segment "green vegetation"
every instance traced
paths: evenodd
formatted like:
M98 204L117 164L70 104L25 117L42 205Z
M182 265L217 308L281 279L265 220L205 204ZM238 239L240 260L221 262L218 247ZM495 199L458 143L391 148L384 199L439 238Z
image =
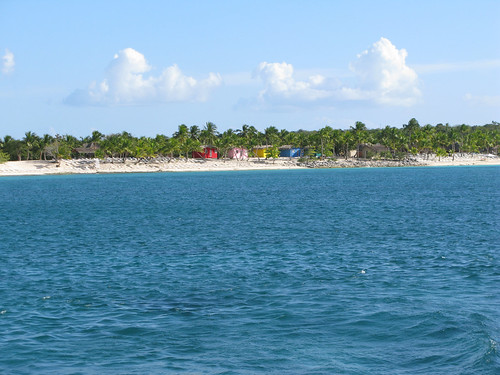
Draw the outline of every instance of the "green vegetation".
M3 152L0 152L0 164L3 163L4 163L10 160L10 158L8 154Z
M273 160L273 161L279 157L280 152L277 145L275 144L266 150L267 159L268 158L272 158Z
M310 158L341 157L358 157L362 155L367 158L401 159L408 156L421 154L426 155L433 154L439 157L447 156L456 153L497 153L500 142L500 123L496 122L480 126L459 125L455 126L439 124L421 126L414 118L400 128L387 126L380 129L367 129L364 123L358 121L348 130L333 129L329 126L313 131L298 130L298 131L279 130L271 125L262 132L247 124L236 130L229 129L220 134L215 124L208 121L201 130L196 124L190 127L181 124L171 137L161 134L153 138L144 136L137 138L126 132L107 135L95 131L89 136L78 139L72 135L40 136L28 130L20 141L8 135L0 139L0 163L9 160L55 160L86 157L141 158L153 158L159 156L189 158L193 151L201 151L204 144L218 147L220 157L226 157L228 151L233 147L243 147L249 149L249 156L255 156L251 149L260 145L268 145L267 158L278 158L280 146L299 147L305 150L305 156ZM362 152L363 145L376 145L386 146L384 151L367 150Z

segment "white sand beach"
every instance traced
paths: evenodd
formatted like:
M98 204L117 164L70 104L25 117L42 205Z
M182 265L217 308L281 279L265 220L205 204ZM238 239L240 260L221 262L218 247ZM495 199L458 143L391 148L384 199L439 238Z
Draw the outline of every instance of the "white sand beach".
M432 166L461 166L484 165L500 165L500 158L498 155L488 154L456 154L453 156L443 157L439 158L433 155L428 159L424 157L419 157L415 159L425 165Z
M413 158L405 161L379 161L351 159L338 159L334 161L312 161L308 163L299 163L298 159L281 158L274 160L268 160L253 158L246 160L218 160L182 159L142 161L134 160L114 160L113 162L96 159L85 159L63 160L59 163L52 161L10 161L0 165L0 176L42 175L61 174L129 173L172 172L221 171L291 169L316 168L388 167L409 166L455 166L488 165L500 165L500 157L494 155L474 154L466 154L453 157L436 158L432 156L428 159L424 157Z
M293 160L276 160L275 162L268 160L244 160L240 161L234 160L210 160L190 159L186 161L185 159L173 159L170 161L153 161L145 162L130 160L123 161L119 160L112 162L107 162L97 159L77 159L73 160L62 160L59 164L53 161L10 161L0 165L0 176L37 175L62 174L130 173L171 172L221 171L246 170L296 169L305 168L303 165L299 165Z

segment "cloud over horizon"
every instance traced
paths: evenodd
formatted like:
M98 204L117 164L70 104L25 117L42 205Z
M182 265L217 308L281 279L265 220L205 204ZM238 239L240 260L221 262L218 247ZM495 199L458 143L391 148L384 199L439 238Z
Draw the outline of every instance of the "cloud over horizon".
M416 103L421 95L417 73L406 64L407 50L397 49L388 38L382 37L369 48L358 54L356 60L348 65L353 76L346 82L320 74L311 74L305 79L296 78L293 65L286 62L261 62L254 72L252 77L260 79L264 87L258 94L256 101L259 107L286 106L290 107L313 106L331 106L341 102L363 102L393 106L410 106ZM87 89L77 89L63 100L66 104L78 106L113 106L176 102L201 102L206 101L212 89L222 84L221 74L209 73L207 78L199 80L183 74L180 68L175 64L166 68L158 75L151 74L152 69L143 54L131 48L127 48L117 52L105 71L103 80L90 83Z
M179 67L175 64L163 70L159 76L145 76L151 69L144 55L131 48L126 48L116 54L106 70L104 79L100 83L92 82L86 90L77 89L64 100L66 104L81 106L92 105L102 106L115 105L129 105L189 101L206 101L211 89L221 84L222 80L219 74L211 73L206 79L200 80L184 75Z
M357 56L357 60L349 65L350 70L355 74L355 85L342 84L338 79L330 78L320 75L312 75L306 81L296 80L293 74L293 66L285 62L279 63L262 62L258 67L254 75L260 78L264 84L264 88L259 94L258 98L261 103L294 104L314 103L323 105L332 104L338 101L369 101L384 105L409 106L415 103L421 95L417 73L405 64L407 53L405 49L398 50L388 39L382 38L373 44L371 48L364 51Z
M337 81L333 82L318 74L310 76L307 81L302 81L296 80L293 76L294 70L292 65L285 62L279 63L275 63L261 62L253 75L258 76L264 83L265 87L259 94L259 99L264 100L270 100L283 99L289 101L300 101L311 102L324 99L330 97L333 88L337 86Z
M5 53L2 57L2 73L5 74L9 74L13 72L14 70L15 64L14 55L10 50L6 49L5 48Z

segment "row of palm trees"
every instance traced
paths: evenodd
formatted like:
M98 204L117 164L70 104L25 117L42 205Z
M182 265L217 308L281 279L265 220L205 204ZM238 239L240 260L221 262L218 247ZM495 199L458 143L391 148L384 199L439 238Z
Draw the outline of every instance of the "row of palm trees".
M169 137L160 133L155 137L135 137L127 132L105 135L96 130L86 137L79 139L71 135L39 136L29 130L20 141L8 135L0 140L0 161L13 160L42 160L79 157L83 154L76 149L87 148L97 157L125 157L148 158L163 156L188 158L195 151L201 151L203 145L211 145L217 147L222 158L226 156L228 151L234 147L247 148L251 153L254 148L261 145L268 145L270 149L269 156L276 156L276 149L281 146L298 147L306 150L306 155L319 155L323 157L348 157L363 144L382 144L390 150L388 157L422 153L434 153L441 156L456 152L497 152L500 141L500 123L495 122L481 126L458 125L454 126L439 124L421 126L414 118L400 128L387 126L379 129L368 129L364 123L358 121L348 130L334 129L330 125L314 131L290 131L270 126L261 131L250 125L243 125L239 130L228 129L220 133L214 123L207 122L204 127L182 125Z

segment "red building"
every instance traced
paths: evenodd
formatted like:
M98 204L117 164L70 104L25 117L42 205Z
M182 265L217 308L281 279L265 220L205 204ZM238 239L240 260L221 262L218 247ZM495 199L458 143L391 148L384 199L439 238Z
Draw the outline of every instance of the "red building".
M218 155L217 148L213 146L202 146L204 151L203 152L197 151L192 152L192 157L194 158L213 159L217 159Z

